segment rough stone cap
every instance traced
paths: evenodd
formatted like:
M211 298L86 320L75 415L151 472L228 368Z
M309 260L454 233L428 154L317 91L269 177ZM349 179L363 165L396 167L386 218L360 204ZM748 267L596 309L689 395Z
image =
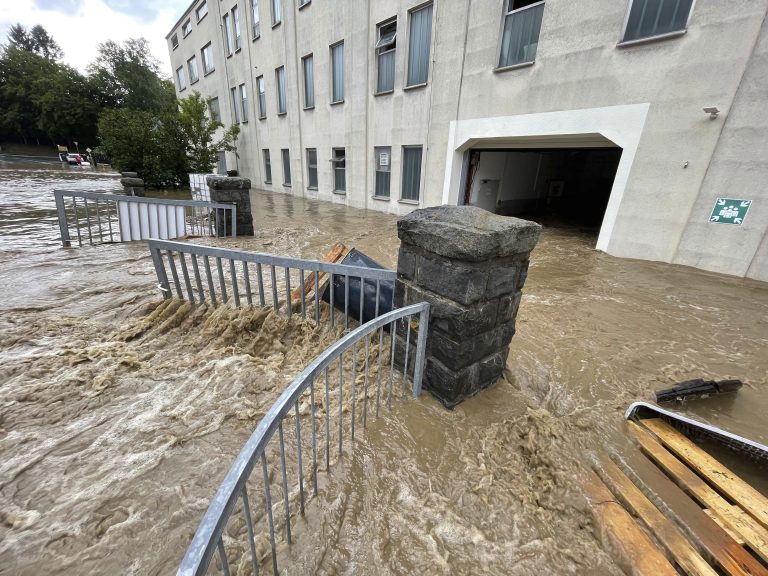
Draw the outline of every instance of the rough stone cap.
M136 172L122 172L121 175L122 177L127 178L136 178L138 177L138 173Z
M251 185L251 179L239 177L231 177L215 175L206 176L206 181L209 188L215 190L235 190L250 189Z
M530 252L536 246L542 226L533 222L512 217L499 216L475 206L454 206L444 205L416 210L398 220L398 236L402 242L420 247L427 251L449 258L470 261L481 261L489 258L504 257Z
M144 183L143 179L134 177L125 177L120 179L120 183L125 187L143 187Z

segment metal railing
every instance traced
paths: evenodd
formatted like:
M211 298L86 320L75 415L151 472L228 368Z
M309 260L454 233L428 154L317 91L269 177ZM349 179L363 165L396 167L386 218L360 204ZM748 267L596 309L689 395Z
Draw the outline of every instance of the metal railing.
M256 575L271 568L274 575L278 574L278 538L292 544L291 520L292 510L304 516L307 497L305 482L311 482L313 497L318 495L318 472L322 470L323 450L325 474L331 469L331 452L335 452L338 441L338 458L343 455L345 426L350 431L351 445L355 439L355 425L358 418L366 428L369 403L378 418L380 406L386 403L390 408L396 379L405 384L412 373L412 391L414 398L421 392L430 304L420 303L388 312L355 329L338 340L311 363L286 389L261 420L230 468L202 520L176 573L180 576L205 575L213 560L224 574L230 574L230 562L237 565L237 573L248 571ZM388 384L382 377L384 327L389 325ZM351 360L351 375L345 391L345 353ZM248 493L263 502L263 508L252 509ZM416 331L416 345L409 362L411 331ZM374 361L370 359L378 331L379 344ZM315 388L324 395L318 407ZM331 396L338 401L338 409L331 407ZM292 426L283 426L287 419L294 419ZM404 368L396 368L396 355ZM251 474L258 464L261 474ZM345 411L344 398L352 406ZM331 381L339 382L331 391ZM301 434L309 426L309 436ZM364 376L357 374L358 363ZM360 349L364 349L362 359L358 358ZM369 374L375 365L375 377ZM312 463L303 464L307 456Z
M187 200L176 200L140 197L107 193L55 190L54 194L63 247L70 247L73 240L70 232L74 227L76 241L81 247L86 241L90 244L148 239L152 237L161 238L175 238L187 235L214 236L236 236L236 208L234 204Z
M191 173L188 174L189 180L189 184L192 197L193 200L197 200L210 201L210 191L206 181L207 176L215 174Z
M304 320L310 312L310 305L314 303L315 322L319 325L321 320L321 284L329 280L329 301L343 308L345 328L349 327L350 317L362 324L366 318L374 318L393 308L395 271L284 257L271 254L225 249L188 243L152 239L148 242L161 290L167 300L175 294L178 298L201 304L208 301L212 304L232 302L237 308L244 302L250 305L271 306L277 310L283 307L288 317L299 312ZM330 306L330 321L332 328L336 323L335 306ZM350 289L359 291L359 298L353 302L350 296Z

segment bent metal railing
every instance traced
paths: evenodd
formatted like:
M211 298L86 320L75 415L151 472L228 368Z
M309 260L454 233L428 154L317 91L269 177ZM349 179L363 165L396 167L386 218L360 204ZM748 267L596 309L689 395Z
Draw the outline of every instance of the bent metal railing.
M321 323L321 285L328 281L329 302L343 303L344 327L348 329L351 318L363 323L367 304L370 317L377 317L381 312L393 309L395 271L284 257L271 254L233 250L182 242L150 240L149 246L161 290L167 300L174 295L191 303L204 303L208 301L212 304L232 302L237 308L244 302L249 305L270 306L277 310L283 308L290 319L295 310L305 319L313 302L316 325ZM359 290L359 300L353 302L350 296L351 285ZM329 310L331 327L336 325L336 314L332 305ZM344 278L343 289L335 286L336 277ZM336 295L335 290L343 290L343 296ZM366 290L370 296L367 303L365 299ZM371 301L376 303L371 311Z
M407 382L410 368L413 396L419 396L424 366L429 304L419 303L388 312L355 329L338 340L311 363L286 389L261 420L232 465L203 518L176 573L180 576L205 575L215 555L224 574L230 574L230 557L225 548L239 552L237 573L247 570L257 575L271 563L273 575L278 575L278 537L282 535L290 546L293 538L291 531L291 490L287 479L290 467L298 496L293 498L295 512L297 499L300 515L305 513L305 477L310 475L314 497L318 492L319 454L318 437L324 436L325 472L330 472L332 444L335 453L334 433L338 430L338 455L343 454L344 418L344 354L351 350L352 361L349 398L351 405L348 416L352 443L355 437L356 405L362 403L361 425L366 426L369 400L374 403L377 417L384 393L390 408L395 376L395 352L399 342L402 348L403 382ZM378 331L381 338L387 324L389 328L389 391L382 390L381 365L382 351L379 347L375 395L369 388L369 354L372 335ZM331 392L329 370L338 361L338 387L333 391L338 399L337 421L332 427ZM242 514L246 529L240 524L240 541L247 539L247 549L232 542L232 529L228 525L235 511ZM285 419L294 419L294 452L287 451ZM358 348L364 348L362 399L357 388ZM252 495L258 492L263 502L263 512L254 516L249 499L249 481ZM309 412L311 440L302 440L302 411ZM316 385L324 389L323 416L319 416L315 390ZM417 329L416 348L409 363L410 333ZM261 469L260 478L250 478L257 463ZM276 481L271 480L270 470L279 470L281 477ZM311 466L304 466L304 454L311 451ZM263 542L261 557L257 550L257 541ZM269 446L277 431L277 446ZM407 331L408 335L403 345L401 335ZM283 514L282 526L280 522L280 507ZM257 530L260 520L262 532ZM295 466L287 466L287 460ZM268 533L268 541L262 536Z
M235 204L193 200L177 200L131 196L109 193L55 190L54 194L63 247L70 247L73 240L71 233L73 227L78 245L121 241L144 240L151 238L176 238L188 235L211 236L237 236Z

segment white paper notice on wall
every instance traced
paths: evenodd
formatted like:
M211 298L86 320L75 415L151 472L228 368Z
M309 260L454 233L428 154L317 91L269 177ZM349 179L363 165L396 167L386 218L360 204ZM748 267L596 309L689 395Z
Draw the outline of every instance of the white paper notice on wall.
M388 166L389 164L389 153L387 152L383 152L379 154L379 165L382 166Z

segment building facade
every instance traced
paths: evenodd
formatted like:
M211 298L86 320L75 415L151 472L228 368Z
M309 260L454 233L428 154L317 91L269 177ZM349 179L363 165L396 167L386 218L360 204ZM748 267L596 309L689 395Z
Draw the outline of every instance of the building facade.
M768 0L437 0L195 0L167 36L178 97L195 90L212 99L211 110L226 123L241 123L237 155L227 154L221 163L254 181L254 187L399 214L424 206L470 203L503 214L538 216L546 222L599 228L596 247L613 255L675 263L768 281L768 119L765 114L768 89Z

